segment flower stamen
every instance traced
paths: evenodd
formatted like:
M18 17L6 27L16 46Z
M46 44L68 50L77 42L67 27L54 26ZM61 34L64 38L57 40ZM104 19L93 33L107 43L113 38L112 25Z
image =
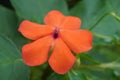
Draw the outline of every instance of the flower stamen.
M56 27L53 34L53 38L55 39L59 37L58 31L59 32L58 28Z

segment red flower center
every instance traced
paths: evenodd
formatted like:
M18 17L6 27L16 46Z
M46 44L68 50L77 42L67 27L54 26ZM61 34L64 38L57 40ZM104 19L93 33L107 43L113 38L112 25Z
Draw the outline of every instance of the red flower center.
M53 33L52 37L55 39L59 37L59 33L58 35L59 31L59 29L56 27Z

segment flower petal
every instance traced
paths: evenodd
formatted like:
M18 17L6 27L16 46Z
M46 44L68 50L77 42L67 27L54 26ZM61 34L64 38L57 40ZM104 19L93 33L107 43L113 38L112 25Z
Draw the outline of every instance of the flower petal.
M49 34L53 32L53 30L50 26L37 24L38 23L31 22L27 20L24 20L20 25L19 29L18 30L27 38L32 39L30 40L35 40L39 38Z
M49 12L44 19L45 24L50 25L52 25L54 27L59 27L62 21L63 21L64 15L60 12L56 10L52 10L54 11Z
M56 39L55 42L54 48L49 60L49 63L51 67L56 73L60 74L64 74L72 67L75 62L76 58L74 57L69 49L61 39L59 38L60 39Z
M48 36L43 38L42 38L35 41L31 43L24 45L22 49L22 56L25 63L30 66L34 66L42 64L46 62L48 57L48 55L51 45L53 41L54 40L50 37L52 36Z
M92 47L92 35L89 31L85 30L73 30L75 31L69 30L62 30L61 29L60 34L61 37L71 50L77 53L89 51Z
M79 18L71 16L66 16L68 17L65 17L61 25L60 26L61 28L68 29L79 29L81 24L81 20Z

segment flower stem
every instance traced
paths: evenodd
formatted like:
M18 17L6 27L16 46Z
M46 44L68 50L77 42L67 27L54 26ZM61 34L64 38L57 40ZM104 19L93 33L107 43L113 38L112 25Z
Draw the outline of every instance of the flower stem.
M66 75L65 73L66 80L70 80L69 71Z
M96 64L81 64L83 65L79 66L79 69L91 69L96 70L105 69L109 68L107 69L119 69L120 67L120 63L119 65L120 58L118 59L117 59L114 61L106 63Z
M95 36L102 39L106 39L111 41L115 39L114 38L109 36L102 35L94 32L92 32L94 36Z
M120 22L120 17L115 14L117 13L111 12L110 15L114 17L116 20Z
M95 22L96 23L92 25L88 30L90 30L90 31L94 28L95 28L98 23L105 17L110 14L107 13L103 15Z

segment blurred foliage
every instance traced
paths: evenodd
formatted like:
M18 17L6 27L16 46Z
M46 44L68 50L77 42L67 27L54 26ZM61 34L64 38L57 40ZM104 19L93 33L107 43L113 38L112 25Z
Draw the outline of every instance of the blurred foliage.
M120 80L120 27L120 0L48 0L10 0L11 3L14 9L10 10L9 9L2 6L0 6L0 80ZM93 34L94 36L93 49L87 53L76 55L78 59L75 65L74 66L67 74L63 75L59 75L53 72L47 64L41 65L43 66L38 66L29 68L24 64L21 58L21 49L22 45L28 42L30 40L25 39L17 30L19 25L22 20L26 19L39 23L43 23L43 19L46 14L51 10L53 10L56 9L60 11L66 15L71 15L79 17L82 21L82 28L90 30Z
M8 38L4 36L0 36L0 80L28 80L29 78L29 69L23 62L21 58L21 56L20 52L12 41Z

